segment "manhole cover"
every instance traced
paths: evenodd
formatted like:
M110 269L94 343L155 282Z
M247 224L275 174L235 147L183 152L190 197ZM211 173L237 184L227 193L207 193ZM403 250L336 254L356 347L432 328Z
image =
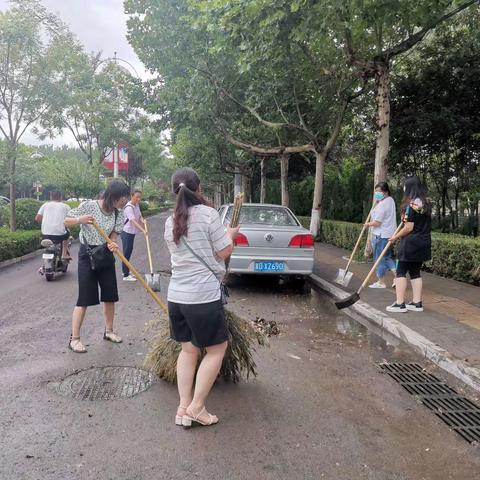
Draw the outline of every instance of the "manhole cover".
M81 400L108 400L126 398L132 397L148 389L152 384L154 380L153 374L144 370L138 368L121 366L109 366L105 367L94 367L76 372L68 376L58 385L57 390L59 394Z

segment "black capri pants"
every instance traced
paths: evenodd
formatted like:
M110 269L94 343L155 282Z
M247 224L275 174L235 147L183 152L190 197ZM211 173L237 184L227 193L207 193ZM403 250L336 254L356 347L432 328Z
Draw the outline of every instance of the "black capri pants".
M409 273L411 281L418 278L421 278L421 269L423 262L415 262L399 261L397 266L396 277L406 277L407 273Z
M190 342L195 346L199 348L204 348L215 345L221 344L229 339L229 335L224 308L222 300L212 302L203 304L183 304L168 302L171 338L178 342Z
M97 305L101 302L113 303L119 301L115 267L115 263L108 267L97 271L91 269L90 259L85 245L81 244L80 247L78 261L78 277L79 293L76 306L85 307ZM100 286L101 295L99 299L99 288Z

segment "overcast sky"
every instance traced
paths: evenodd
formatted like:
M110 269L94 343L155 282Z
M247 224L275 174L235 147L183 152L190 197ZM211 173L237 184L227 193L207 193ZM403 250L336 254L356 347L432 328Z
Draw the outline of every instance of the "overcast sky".
M129 44L126 38L126 25L127 17L124 13L123 0L43 0L43 4L50 11L57 14L70 28L84 45L87 51L103 51L103 57L113 57L115 50L119 58L129 62L134 66L140 77L145 78L147 74L142 64ZM49 143L60 145L67 143L73 145L73 139L66 135L62 138L40 142L31 133L22 137L22 142L30 144ZM8 8L9 4L8 0L0 0L0 11Z

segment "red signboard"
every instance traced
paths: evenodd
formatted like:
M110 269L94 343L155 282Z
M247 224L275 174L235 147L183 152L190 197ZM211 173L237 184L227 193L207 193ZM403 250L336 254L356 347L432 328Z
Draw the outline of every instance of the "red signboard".
M117 160L118 162L118 171L128 171L128 144L123 143L114 148L108 149L104 157L103 165L110 170L114 170L114 161Z

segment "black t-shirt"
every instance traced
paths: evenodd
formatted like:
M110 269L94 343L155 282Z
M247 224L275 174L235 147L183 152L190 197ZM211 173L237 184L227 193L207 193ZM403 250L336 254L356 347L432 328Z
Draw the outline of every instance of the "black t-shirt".
M413 231L405 237L402 237L398 253L398 260L408 262L423 262L431 259L431 217L424 208L421 201L417 199L407 207L405 214L404 222L413 222L414 226Z

